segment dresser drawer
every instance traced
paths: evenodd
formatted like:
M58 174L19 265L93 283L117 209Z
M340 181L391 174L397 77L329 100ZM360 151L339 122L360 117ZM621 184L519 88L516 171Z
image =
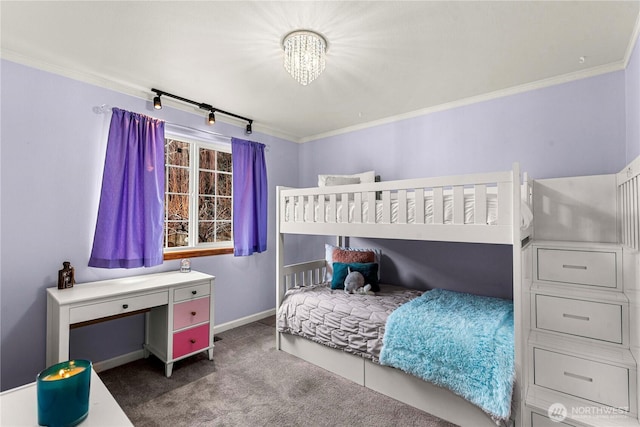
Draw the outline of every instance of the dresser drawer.
M574 396L613 407L628 410L629 406L629 371L624 368L536 348L534 348L534 384Z
M616 252L605 252L570 250L538 248L537 253L537 279L545 281L608 288L617 288L616 267Z
M168 304L168 291L137 296L99 303L85 305L74 307L70 309L70 324L116 315L129 313L135 311L162 305Z
M199 283L189 286L180 288L174 290L174 302L179 302L183 301L202 297L210 294L210 285L209 281L204 283Z
M179 303L174 305L173 322L173 330L176 330L207 321L209 320L210 306L210 297L206 297Z
M173 359L207 348L209 344L209 324L205 324L200 326L199 326L175 333L173 336Z
M537 328L610 342L622 344L622 306L617 304L593 302L545 295L535 295L535 324Z

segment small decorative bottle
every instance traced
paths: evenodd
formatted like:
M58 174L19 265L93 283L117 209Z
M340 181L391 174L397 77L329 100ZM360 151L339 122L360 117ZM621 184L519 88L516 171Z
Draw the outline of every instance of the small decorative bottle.
M192 272L191 271L191 264L190 259L182 259L181 262L180 267L180 271L184 273Z
M63 269L59 270L58 277L58 289L72 288L75 283L74 270L73 266L72 268L69 261L64 261L63 264Z

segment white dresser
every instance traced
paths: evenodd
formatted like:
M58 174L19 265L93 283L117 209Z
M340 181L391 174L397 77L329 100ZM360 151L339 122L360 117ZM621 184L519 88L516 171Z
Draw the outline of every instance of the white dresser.
M69 329L134 314L146 313L144 353L146 358L151 352L165 363L165 375L171 377L173 362L207 350L209 359L213 360L214 276L193 271L189 273L171 272L151 274L80 284L69 289L47 288L47 366L69 359Z
M529 336L526 350L527 370L524 424L535 426L638 426L637 373L636 362L629 349L629 301L623 290L622 249L621 245L578 242L537 241L531 245L532 272L526 312L529 322Z

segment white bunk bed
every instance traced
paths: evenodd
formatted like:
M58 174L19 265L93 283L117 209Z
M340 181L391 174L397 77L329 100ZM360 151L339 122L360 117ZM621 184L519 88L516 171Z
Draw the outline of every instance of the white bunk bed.
M522 343L520 318L521 304L521 251L532 235L533 227L531 219L532 183L524 173L521 184L519 165L514 163L512 170L490 173L299 189L277 187L277 240L276 244L277 272L276 300L277 308L281 306L285 293L292 288L323 283L326 263L324 259L284 266L284 240L286 234L322 235L501 244L513 245L513 287L516 383L512 418L521 412L518 386L520 382ZM368 359L322 345L296 335L276 332L277 349L285 351L376 391L459 425L495 426L495 422L481 409L450 391L393 368L383 366Z

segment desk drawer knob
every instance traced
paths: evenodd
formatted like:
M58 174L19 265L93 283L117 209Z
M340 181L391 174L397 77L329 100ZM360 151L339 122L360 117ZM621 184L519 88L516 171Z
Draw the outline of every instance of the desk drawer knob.
M129 305L127 304L123 304L123 309L128 309Z
M196 343L196 339L190 339L190 341L193 345L194 344Z
M192 311L191 314L193 316L197 315L196 314L196 311Z
M193 294L191 295L196 295L197 293L196 289L195 291L194 289L191 293Z

